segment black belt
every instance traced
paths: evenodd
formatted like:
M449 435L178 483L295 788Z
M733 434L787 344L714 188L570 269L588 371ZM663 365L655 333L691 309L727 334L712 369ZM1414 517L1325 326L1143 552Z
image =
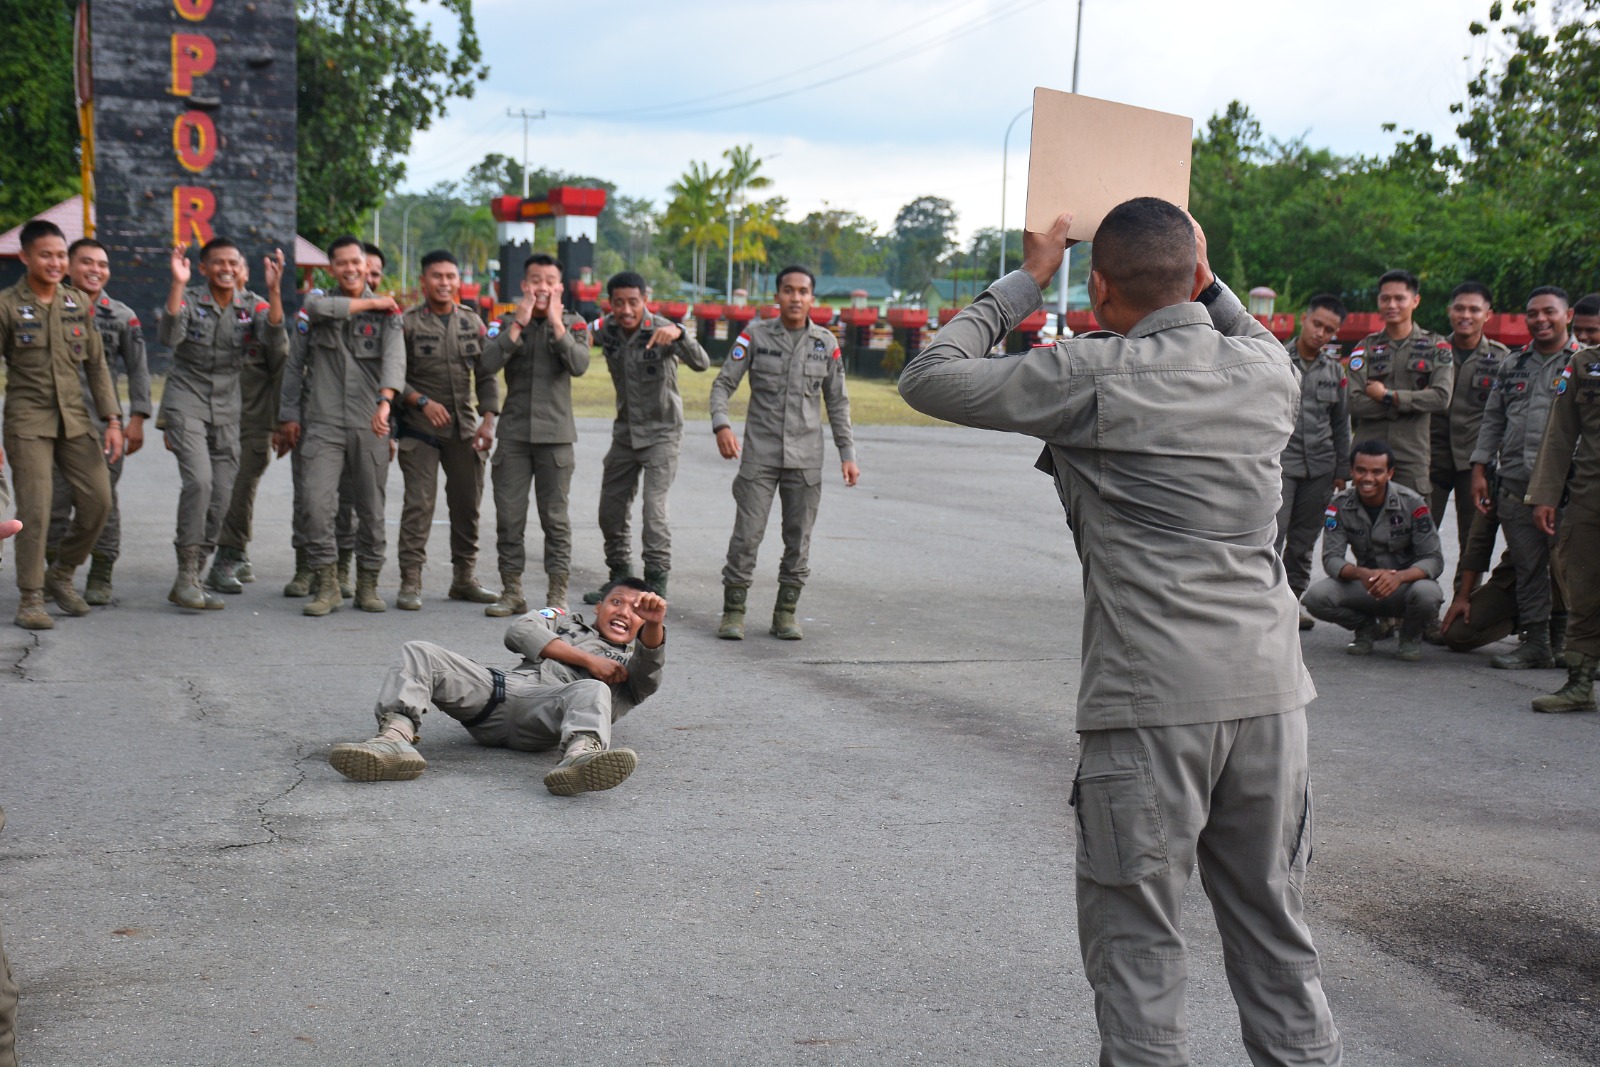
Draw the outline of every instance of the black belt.
M394 429L393 436L397 439L410 437L421 441L436 450L442 450L441 440L435 436L410 426L396 417L393 424Z
M488 668L493 680L493 694L482 710L472 720L463 720L463 725L469 729L480 725L486 721L506 698L505 672L495 668Z

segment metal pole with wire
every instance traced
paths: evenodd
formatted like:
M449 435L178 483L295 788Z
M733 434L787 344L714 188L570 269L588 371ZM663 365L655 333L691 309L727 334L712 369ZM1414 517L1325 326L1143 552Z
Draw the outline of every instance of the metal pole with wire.
M402 293L407 292L407 283L410 258L409 231L409 213L422 202L415 201L405 207L402 216L402 240L401 281L400 288Z
M523 119L524 147L522 166L522 196L525 200L529 195L529 121L547 118L544 109L536 113L532 113L524 109L514 110L507 108L507 116Z
M1033 110L1031 105L1015 115L1007 126L1003 140L1002 165L1002 195L1000 221L999 277L1004 277L1006 256L1006 227L1005 223L1008 156L1009 136L1016 122Z
M1064 254L1059 280L1057 331L1058 337L1066 331L1066 320L1069 304L1069 293L1071 273L1071 247ZM1072 92L1077 95L1079 83L1079 67L1083 6L1083 0L1078 0L1072 81Z

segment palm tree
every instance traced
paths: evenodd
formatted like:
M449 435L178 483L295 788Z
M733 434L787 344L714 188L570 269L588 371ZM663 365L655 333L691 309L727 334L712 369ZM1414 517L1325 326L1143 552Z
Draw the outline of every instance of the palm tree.
M705 283L705 265L703 251L709 243L716 240L720 231L721 210L724 202L721 192L725 178L723 171L712 171L707 164L695 160L684 175L667 189L672 195L663 220L669 227L683 227L679 240L680 246L692 246L694 250L694 284L703 290Z
M780 232L777 223L786 207L786 202L781 196L752 205L746 209L736 228L733 261L738 264L753 265L765 265L768 261L766 240L778 237ZM747 268L743 280L748 288L749 273Z
M732 286L733 265L738 259L735 248L735 215L747 191L771 187L772 179L759 173L763 161L753 156L753 145L735 146L723 152L723 158L728 161L722 188L727 221L728 270L730 297ZM764 220L741 240L741 245L746 246L753 242L760 247L760 263L766 258L761 236L776 237L776 230L770 218ZM764 231L763 226L773 231L768 233Z

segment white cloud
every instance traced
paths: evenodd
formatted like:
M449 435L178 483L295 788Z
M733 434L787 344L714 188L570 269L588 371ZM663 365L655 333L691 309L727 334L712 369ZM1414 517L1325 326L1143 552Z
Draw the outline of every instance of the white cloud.
M621 2L599 9L531 7L516 0L478 0L474 10L492 72L486 85L413 143L408 190L459 177L488 152L522 155L522 123L506 116L507 107L553 112L530 129L534 165L602 175L627 194L662 202L666 188L694 158L716 163L728 146L752 143L796 217L827 203L860 212L886 229L900 206L925 193L954 201L964 234L1000 222L1001 138L1007 121L1030 100L1033 85L1070 88L1074 3L1052 0L913 3L903 0L796 0L780 5L691 0L670 4ZM1431 0L1426 4L1379 0L1263 5L1255 0L1086 0L1080 90L1086 94L1194 116L1198 124L1236 98L1250 106L1268 134L1352 154L1382 154L1396 139L1379 128L1386 121L1449 138L1455 122L1448 105L1461 99L1490 41L1467 34L1467 23L1487 11L1487 0ZM762 105L656 120L660 105L711 96L700 108L751 99L863 67L870 71ZM1007 222L1020 220L1025 195L1027 120L1012 133ZM617 117L580 119L556 112L604 112Z

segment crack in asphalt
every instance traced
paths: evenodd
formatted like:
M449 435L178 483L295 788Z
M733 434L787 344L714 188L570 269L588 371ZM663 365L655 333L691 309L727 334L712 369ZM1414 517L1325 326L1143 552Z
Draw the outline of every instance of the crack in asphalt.
M29 642L22 647L21 654L11 666L11 673L18 679L24 681L33 681L28 674L26 663L34 651L42 647L42 642L37 634L29 635Z
M280 840L280 832L273 826L272 816L267 809L285 799L307 780L306 762L314 754L306 752L304 743L296 743L296 756L293 763L296 778L286 787L256 806L256 815L265 839L254 841L230 843L216 847L217 851L236 850L274 844Z

